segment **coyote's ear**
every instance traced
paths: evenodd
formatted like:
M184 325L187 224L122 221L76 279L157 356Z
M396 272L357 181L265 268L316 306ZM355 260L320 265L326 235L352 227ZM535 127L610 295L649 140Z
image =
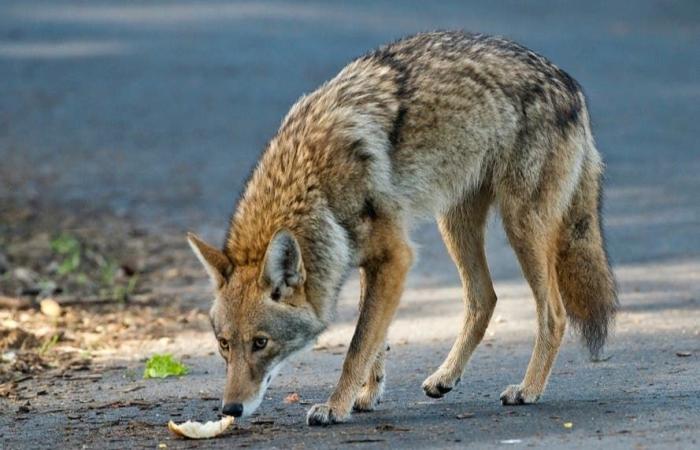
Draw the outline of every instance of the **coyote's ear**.
M232 264L228 257L222 252L206 243L192 233L188 233L187 238L188 242L198 259L202 263L210 277L216 289L221 288L232 269Z
M287 294L288 288L292 288L303 283L305 275L300 247L295 237L290 231L282 229L277 231L268 245L264 260L260 277L261 283L273 287L273 299L279 299L279 297Z

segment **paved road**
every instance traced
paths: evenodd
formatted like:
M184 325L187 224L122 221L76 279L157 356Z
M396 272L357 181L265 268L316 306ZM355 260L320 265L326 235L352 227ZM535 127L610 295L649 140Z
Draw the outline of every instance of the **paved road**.
M594 365L585 361L571 338L559 360L547 395L537 407L506 410L497 405L497 394L507 384L518 380L528 359L533 322L532 303L501 232L496 225L487 246L500 300L489 344L478 351L459 391L439 402L423 398L418 385L448 349L460 309L456 275L432 226L419 229L415 235L423 250L393 332L390 391L379 413L358 416L347 426L309 432L301 425L302 405L283 406L279 401L289 389L315 401L322 399L337 376L341 356L324 350L306 356L279 379L261 413L275 417L279 429L237 437L251 445L339 445L349 440L376 439L360 446L501 445L501 440L520 439L522 445L686 448L698 444L700 353L700 151L696 132L700 100L700 3L693 1L628 1L446 2L273 2L51 1L3 0L0 11L0 200L41 198L69 208L82 203L104 206L156 228L162 224L193 228L217 240L248 172L293 100L330 77L350 59L383 42L415 31L438 28L459 28L508 35L547 56L580 80L588 95L598 144L607 162L606 221L610 252L620 284L623 309L610 361ZM172 382L137 393L147 398L162 397L162 405L149 413L126 411L144 423L155 424L182 407L187 414L208 412L216 402L199 399L202 388L216 395L220 377L206 368L219 363L204 351L193 356L198 367L186 388ZM0 415L0 424L13 430L12 447L39 441L43 430L62 432L68 418L49 414L15 424ZM329 344L348 341L356 292L350 284L339 313L339 325L323 338ZM162 437L148 428L133 431L116 425L103 429L124 432L124 441L151 446ZM63 442L76 444L87 430L79 428ZM388 423L406 431L375 431L376 426ZM477 416L460 422L452 416L465 410ZM204 285L191 296L194 302L206 298ZM209 336L201 335L202 349L212 347ZM688 359L675 356L680 350L694 352ZM575 423L572 429L562 428L565 420ZM86 387L85 395L99 395Z

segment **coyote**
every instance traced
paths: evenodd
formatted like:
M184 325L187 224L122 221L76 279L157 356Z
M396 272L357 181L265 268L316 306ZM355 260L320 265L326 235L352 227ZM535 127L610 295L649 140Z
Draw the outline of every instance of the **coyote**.
M535 403L543 392L565 330L567 315L595 357L601 351L617 306L616 288L604 247L600 213L602 162L593 140L584 95L574 79L540 55L504 38L460 32L430 32L409 37L382 47L349 63L337 76L294 104L255 168L232 217L222 251L189 234L188 241L214 283L215 297L210 315L219 350L228 367L222 404L224 414L238 416L252 414L283 361L310 346L330 322L341 286L354 266L359 269L361 283L360 316L336 387L326 403L314 405L307 414L308 425L326 425L347 420L353 410L373 410L384 391L385 338L414 257L408 229L418 221L433 215L462 280L465 311L461 331L444 362L421 386L429 397L442 397L459 381L466 363L483 336L497 301L484 254L484 228L489 208L495 204L535 300L538 326L533 352L522 383L506 387L500 397L504 405Z

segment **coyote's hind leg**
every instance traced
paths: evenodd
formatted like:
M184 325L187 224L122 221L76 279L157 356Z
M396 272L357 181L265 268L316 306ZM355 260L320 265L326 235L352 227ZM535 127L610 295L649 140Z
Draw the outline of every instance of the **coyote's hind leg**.
M537 334L533 351L525 376L520 384L508 386L500 397L503 405L526 404L536 402L544 390L564 334L566 322L566 314L558 286L556 268L557 246L559 228L557 220L544 220L534 212L522 214L504 214L504 223L509 240L515 251L525 277L531 288L536 302L537 324Z
M461 202L444 215L438 219L439 228L449 252L458 269L462 283L465 308L462 328L448 355L440 367L425 380L422 387L427 395L434 398L441 397L452 389L459 380L467 362L476 347L482 339L491 317L496 303L496 298L486 260L484 245L484 229L488 211L492 198L489 192L483 192L476 196Z

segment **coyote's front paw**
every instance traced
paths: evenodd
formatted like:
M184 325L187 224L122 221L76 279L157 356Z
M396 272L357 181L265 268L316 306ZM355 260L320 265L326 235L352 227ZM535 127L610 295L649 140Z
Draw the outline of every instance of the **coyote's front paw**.
M500 398L503 405L516 405L533 404L539 399L540 393L527 392L529 391L520 385L510 385L501 393Z
M423 382L422 387L426 395L432 398L440 398L453 389L455 385L459 383L460 379L460 376L455 376L442 369L439 369Z
M378 382L368 383L363 386L355 401L353 408L355 411L362 412L373 411L381 399L384 388L384 382L382 380Z
M311 407L307 414L307 424L310 426L325 426L336 423L343 422L346 418L346 417L338 415L330 405L326 404L316 404Z

